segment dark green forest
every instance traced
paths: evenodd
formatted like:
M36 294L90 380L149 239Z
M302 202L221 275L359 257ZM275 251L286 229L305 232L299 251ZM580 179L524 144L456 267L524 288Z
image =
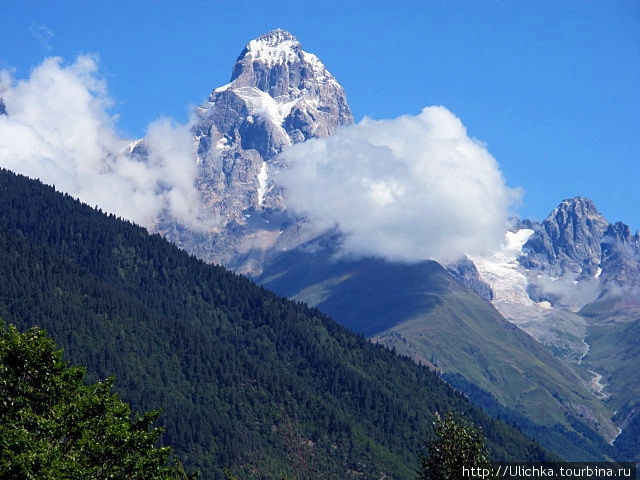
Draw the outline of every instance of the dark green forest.
M115 374L115 391L137 411L162 409L161 422L166 428L161 442L172 446L188 471L199 470L203 479L223 479L225 469L243 478L378 478L384 474L399 479L414 478L423 441L433 435L434 413L455 410L482 429L493 459L523 461L558 459L505 423L492 419L430 371L352 333L317 310L286 300L223 268L206 264L144 229L92 208L37 182L2 169L0 179L0 317L24 330L37 324L52 336L72 363L86 365L90 381L103 380Z

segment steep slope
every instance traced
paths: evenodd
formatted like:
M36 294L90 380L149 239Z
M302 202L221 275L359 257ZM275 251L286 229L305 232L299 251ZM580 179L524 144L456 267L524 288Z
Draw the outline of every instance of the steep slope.
M87 364L92 378L116 374L118 392L136 409L162 408L166 442L172 444L189 469L200 468L204 478L222 479L225 466L245 478L281 478L284 474L298 478L413 478L423 437L430 432L434 411L460 410L484 429L496 459L539 460L550 456L517 431L484 415L430 371L356 336L316 310L280 298L237 275L195 259L157 236L149 236L143 229L93 210L34 181L0 170L0 317L23 328L36 324L46 328L74 363Z
M209 232L199 232L179 227L171 218L161 218L156 230L178 245L205 260L223 264L239 272L258 273L264 258L269 252L297 245L305 235L301 224L285 213L281 188L272 181L274 172L283 167L277 155L290 145L310 138L325 137L333 133L339 125L350 125L353 121L344 90L316 56L303 50L300 43L291 33L277 29L250 41L242 51L233 68L230 83L213 90L207 102L195 109L192 125L198 170L197 185L207 209L218 216L220 224Z
M466 381L493 395L501 404L511 408L542 426L561 426L567 435L576 428L574 424L583 424L578 430L591 429L587 443L598 443L588 449L605 456L607 448L602 440L597 440L596 430L606 438L612 439L617 431L609 419L608 411L587 387L588 374L582 377L560 360L551 355L544 346L503 318L490 304L459 284L436 262L427 262L411 265L387 263L381 260L367 259L353 261L334 257L331 248L337 239L327 236L281 256L257 279L265 286L279 293L310 304L331 315L343 324L393 349L398 353L445 372L461 375ZM592 453L578 452L571 447L575 459L593 458ZM566 438L568 447L574 442Z
M640 384L637 373L640 369L640 307L636 299L624 297L610 297L587 305L579 312L588 322L586 333L586 339L589 349L582 362L594 372L598 372L606 402L614 413L613 417L619 427L619 434L613 444L620 453L621 457L640 462Z

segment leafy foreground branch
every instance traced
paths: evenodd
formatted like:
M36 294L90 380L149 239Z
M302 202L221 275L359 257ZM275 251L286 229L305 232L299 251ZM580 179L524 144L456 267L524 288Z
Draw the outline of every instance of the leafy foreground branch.
M443 419L436 412L437 420L435 427L436 438L427 443L427 455L421 458L421 467L417 475L417 480L468 480L470 475L464 475L464 469L478 468L492 470L492 466L489 456L489 452L485 444L485 438L481 431L463 418L449 411ZM493 480L492 475L488 480Z
M42 329L33 328L21 334L14 326L6 327L0 323L0 452L0 478L25 479L159 479L188 479L197 477L187 475L179 462L174 466L170 464L171 447L156 447L163 428L151 428L152 423L160 416L158 411L132 416L129 405L121 401L112 391L113 379L89 385L84 383L85 368L68 365L62 358L62 352Z

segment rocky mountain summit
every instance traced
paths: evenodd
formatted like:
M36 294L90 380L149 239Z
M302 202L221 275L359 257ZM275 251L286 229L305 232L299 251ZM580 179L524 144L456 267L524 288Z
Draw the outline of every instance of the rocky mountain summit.
M632 234L628 226L620 222L611 225L600 213L592 200L582 197L576 197L561 202L543 222L517 221L507 234L504 249L489 257L478 257L464 260L447 268L460 282L476 291L482 297L492 301L501 312L510 318L528 317L532 306L539 313L556 306L577 309L598 298L640 285L640 233ZM528 314L519 307L528 307Z
M447 268L457 280L492 303L503 316L549 347L557 356L574 363L580 363L590 350L587 340L590 322L580 310L596 302L604 309L634 308L640 305L640 233L632 234L628 226L620 222L611 225L598 211L593 201L587 198L577 197L561 202L543 222L517 221L506 235L504 248L490 256L468 258Z
M588 198L577 197L562 202L542 224L534 225L534 232L523 247L524 254L520 260L521 265L543 277L546 275L556 279L570 279L577 289L589 283L593 286L592 290L599 298L640 285L640 233L632 234L628 226L620 222L611 225L598 211L594 203Z
M596 275L600 267L602 252L600 243L604 232L610 223L599 213L594 203L589 198L578 197L564 200L542 223L533 227L534 232L522 248L526 253L520 262L527 268L536 268L557 276L569 274L574 274L580 278L592 277Z
M286 248L301 241L302 231L301 224L286 213L280 187L272 181L274 171L283 167L276 156L290 145L312 138L325 137L333 133L338 126L352 124L353 120L343 88L315 55L305 52L296 38L287 31L276 29L249 42L242 51L233 68L230 83L213 90L207 102L196 109L192 127L199 169L197 184L207 209L219 217L221 226L208 232L199 232L186 229L166 217L158 223L157 231L187 250L208 261L223 264L242 273L259 273L264 256L271 250Z

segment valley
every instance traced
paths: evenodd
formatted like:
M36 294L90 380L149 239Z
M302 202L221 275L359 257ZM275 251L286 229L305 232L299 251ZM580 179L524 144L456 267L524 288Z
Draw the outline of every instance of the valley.
M200 470L202 479L225 479L225 470L248 479L257 471L269 478L303 474L305 478L414 478L424 436L432 434L434 412L456 410L485 430L493 456L505 460L550 460L559 458L512 427L488 416L429 370L355 334L317 310L283 298L219 266L208 265L140 227L98 211L33 180L0 169L0 263L4 271L0 297L0 318L23 329L39 324L64 347L65 359L85 365L90 381L116 376L115 389L136 411L162 408L163 442L173 446L189 471Z

